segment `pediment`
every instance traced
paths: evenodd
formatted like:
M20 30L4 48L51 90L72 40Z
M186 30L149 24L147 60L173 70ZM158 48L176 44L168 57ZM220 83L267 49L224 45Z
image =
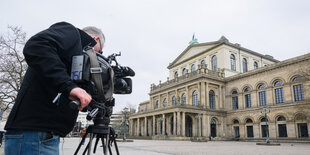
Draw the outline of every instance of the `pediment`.
M221 43L217 42L213 42L215 43L209 43L192 45L187 47L172 63L167 67L170 68L187 60L190 59L195 56L202 54L211 49L219 45Z

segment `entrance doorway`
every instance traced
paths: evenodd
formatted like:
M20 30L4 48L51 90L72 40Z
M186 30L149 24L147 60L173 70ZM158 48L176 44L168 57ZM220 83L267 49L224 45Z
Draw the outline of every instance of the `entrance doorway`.
M287 131L286 124L278 124L279 136L280 137L287 137Z
M308 132L307 123L299 123L297 124L298 128L298 134L299 138L302 138L309 137Z
M250 138L254 137L253 130L253 126L248 126L246 127L247 129L247 137Z
M211 137L216 137L216 122L213 118L211 121Z
M240 137L239 126L234 126L234 128L235 138L239 138Z
M262 135L262 137L267 137L267 135L269 131L268 132L269 128L268 130L268 125L261 125Z
M186 135L184 136L188 137L192 137L192 120L190 116L186 116L186 120L185 118L186 122L185 125L186 123L185 129L186 127L185 132L186 130Z

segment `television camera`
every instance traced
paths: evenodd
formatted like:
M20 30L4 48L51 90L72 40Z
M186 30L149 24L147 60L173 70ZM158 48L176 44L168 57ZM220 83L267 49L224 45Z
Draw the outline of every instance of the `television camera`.
M107 57L105 57L99 53L94 51L91 47L84 50L83 55L73 56L72 61L71 79L80 87L87 91L92 97L92 100L90 104L81 111L88 112L87 120L93 120L94 124L88 127L86 133L83 137L83 139L81 142L86 139L87 134L90 134L90 139L88 144L83 153L84 155L88 149L88 154L90 154L93 137L97 137L94 149L95 154L96 149L99 139L101 139L103 146L103 151L105 155L108 148L111 155L111 146L114 141L117 154L119 154L118 148L115 140L116 136L113 128L109 127L110 119L113 110L113 106L115 106L115 99L113 98L113 94L130 94L132 91L132 81L130 77L134 76L135 72L129 67L122 66L117 62L116 57L121 55L121 53L116 54L114 53ZM80 100L76 100L69 103L71 108L76 109L80 106ZM82 144L80 143L75 153L77 154Z

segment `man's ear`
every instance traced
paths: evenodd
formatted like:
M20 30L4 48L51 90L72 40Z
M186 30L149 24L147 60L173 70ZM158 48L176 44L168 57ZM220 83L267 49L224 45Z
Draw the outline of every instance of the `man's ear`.
M94 37L94 40L98 41L99 39L100 41L100 37Z

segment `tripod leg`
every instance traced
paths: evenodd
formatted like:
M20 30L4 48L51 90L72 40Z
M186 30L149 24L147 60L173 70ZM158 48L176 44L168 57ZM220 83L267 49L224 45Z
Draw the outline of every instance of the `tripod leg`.
M102 139L103 145L103 149L104 155L108 154L107 153L107 148L109 144L109 136L108 135L104 135L104 138ZM105 139L105 140L104 141L104 139Z
M80 142L78 147L75 152L74 155L77 155L78 151L79 151L83 141L85 141L85 140L87 136L88 132L86 132L84 136L82 138L81 142Z
M114 140L114 144L117 155L119 155L119 152L116 140Z
M100 137L97 133L96 140L93 152L95 155L96 151L97 145L100 138Z
M88 143L84 150L82 155L85 155L87 150L88 150L90 142L88 142Z
M108 147L110 155L112 155L112 152L110 143L109 142Z
M95 134L91 133L93 134L90 134L90 139L88 145L88 149L86 150L88 150L87 154L90 155L91 155L91 153L92 141Z

